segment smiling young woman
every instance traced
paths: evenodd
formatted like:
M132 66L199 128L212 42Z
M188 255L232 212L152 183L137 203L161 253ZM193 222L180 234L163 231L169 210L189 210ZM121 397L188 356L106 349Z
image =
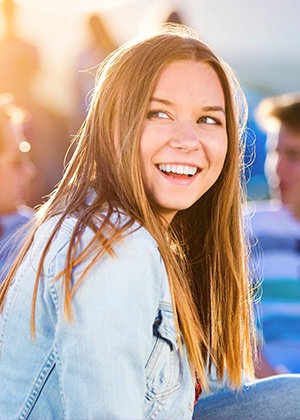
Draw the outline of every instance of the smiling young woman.
M195 399L208 381L208 372L213 365L220 380L226 375L233 388L242 386L243 372L251 376L253 371L252 353L254 342L252 327L251 293L247 275L246 251L241 220L242 189L240 185L241 137L245 123L244 97L230 69L188 28L178 25L163 27L157 34L122 46L102 63L88 116L76 139L76 150L57 189L36 214L31 230L1 289L0 348L0 418L131 419L187 419L192 417Z

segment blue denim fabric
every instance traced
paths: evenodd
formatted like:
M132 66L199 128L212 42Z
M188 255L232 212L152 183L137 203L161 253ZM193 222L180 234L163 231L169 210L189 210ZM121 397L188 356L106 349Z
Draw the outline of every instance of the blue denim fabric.
M244 385L241 391L231 391L227 388L199 400L195 409L193 420L299 420L300 416L300 400L299 396L300 388L300 375L280 375L258 380L248 384Z
M106 255L94 265L84 282L78 289L73 298L74 323L67 322L64 317L64 291L61 279L52 281L64 266L67 250L75 220L71 218L67 219L56 236L47 255L38 291L36 314L36 336L34 340L30 334L31 303L36 271L43 247L58 218L54 218L40 228L30 251L20 267L10 288L0 320L0 419L49 419L53 420L106 419L191 419L194 399L194 384L184 345L183 352L179 350L173 315L169 286L165 269L156 243L145 229L134 227L129 235L114 247L116 256ZM74 269L72 281L76 282L93 256ZM83 248L94 234L87 228L82 239Z

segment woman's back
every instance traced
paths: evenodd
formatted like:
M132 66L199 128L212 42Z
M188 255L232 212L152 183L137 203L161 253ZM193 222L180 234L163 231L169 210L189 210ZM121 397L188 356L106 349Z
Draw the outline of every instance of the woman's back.
M131 228L132 232L114 247L115 256L105 255L91 270L88 281L81 284L73 297L73 308L74 324L64 319L62 279L53 280L62 269L76 219L67 218L56 235L45 260L43 274L38 286L35 322L35 337L30 336L30 324L33 292L37 267L42 250L58 219L54 217L44 224L38 231L33 245L20 267L10 288L0 320L1 333L0 346L0 418L64 418L68 419L105 418L148 418L165 418L166 413L174 412L174 418L191 417L194 399L194 385L185 353L181 357L178 345L167 276L156 244L147 231L136 224ZM88 263L89 259L74 269L72 280L74 284ZM82 236L81 245L86 245L94 234L88 227ZM128 359L128 348L134 344L134 350ZM140 401L144 401L142 413Z

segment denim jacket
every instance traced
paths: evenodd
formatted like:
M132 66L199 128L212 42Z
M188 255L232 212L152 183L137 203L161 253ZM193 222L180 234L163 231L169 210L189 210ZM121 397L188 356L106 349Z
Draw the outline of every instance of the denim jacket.
M146 230L135 225L124 239L114 247L115 256L106 255L94 265L72 298L73 322L65 319L64 312L64 290L62 279L53 280L64 266L69 242L76 220L72 218L66 219L54 239L46 258L38 289L36 307L36 334L34 338L30 333L30 325L33 291L37 267L44 245L58 220L55 216L39 228L33 244L21 265L10 287L0 319L0 420L18 419L51 420L164 419L188 419L192 417L194 397L194 383L184 345L179 349L172 308L169 285L165 268L156 243ZM76 282L93 256L92 255L74 269L71 281ZM93 232L86 227L81 243L83 247L91 240Z

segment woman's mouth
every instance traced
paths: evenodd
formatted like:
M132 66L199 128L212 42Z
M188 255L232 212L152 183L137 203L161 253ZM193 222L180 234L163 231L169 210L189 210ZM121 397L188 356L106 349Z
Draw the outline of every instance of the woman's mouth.
M164 174L173 178L184 178L184 179L193 177L199 170L200 169L194 166L175 164L160 164L158 165L157 165L159 170L164 173Z

